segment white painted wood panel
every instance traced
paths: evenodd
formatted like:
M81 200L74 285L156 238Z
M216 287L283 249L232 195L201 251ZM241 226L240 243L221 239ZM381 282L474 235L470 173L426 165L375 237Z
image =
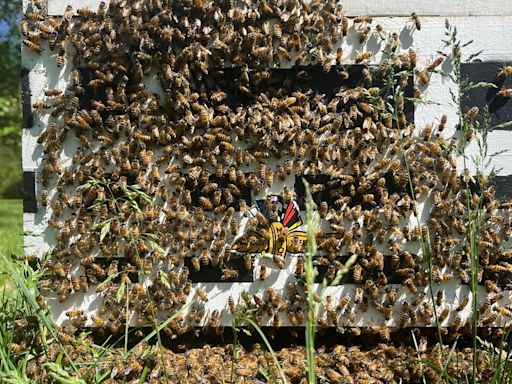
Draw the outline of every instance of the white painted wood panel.
M351 299L345 311L338 311L337 327L368 327L383 325L394 328L399 328L402 309L401 303L406 302L410 304L415 301L415 295L402 285L392 284L387 285L397 291L397 304L393 308L393 314L390 320L385 320L384 316L371 304L365 312L360 304L354 304L355 291L358 286L351 284L346 284L335 287L328 287L323 295L332 297L334 306L338 305L339 300L347 294ZM198 325L205 325L210 314L216 310L220 312L221 325L228 326L232 324L233 317L229 311L227 303L230 296L234 299L235 303L242 302L240 294L244 291L257 296L264 300L266 296L264 283L257 281L253 283L198 283L193 285L195 289L203 289L208 293L208 301L204 303L195 298L195 290L190 293L188 300L205 309L205 316ZM439 290L443 290L445 297L441 305L436 307L438 317L445 308L449 308L449 315L439 324L443 327L452 325L460 312L461 327L471 320L472 296L468 285L460 285L454 280L444 283L436 284L432 287L434 298ZM87 293L79 293L69 300L61 304L54 298L47 299L52 308L52 316L55 323L65 325L69 320L65 312L74 309L82 310L88 317L85 326L93 326L90 315L96 314L103 301L102 296L95 292L95 287L91 286ZM417 307L412 307L418 318L416 323L407 322L406 327L435 326L435 317L426 323L421 317L420 312L425 305L434 307L431 297L430 289L426 287L418 290L424 294L424 299L417 303ZM506 290L502 299L492 305L489 310L481 314L480 321L484 320L498 306L506 306L512 304L512 291ZM496 320L485 325L498 327L509 326L512 322L511 318L499 315ZM488 295L484 287L479 286L477 294L478 308L482 305ZM285 311L278 311L282 327L291 325ZM456 310L460 303L465 297L469 297L469 301L462 311ZM276 289L282 289L284 281L280 279L271 285ZM272 326L272 317L264 315L264 325ZM137 316L133 312L130 321L130 325L136 325ZM315 293L320 294L322 290L321 284L315 284ZM352 322L347 316L352 310L356 319ZM158 314L162 320L166 319L169 313L163 313ZM382 299L378 301L383 303L384 291L382 288ZM182 313L185 318L190 308Z
M500 38L504 36L512 36L512 16L495 17L483 16L479 17L451 17L451 23L457 26L459 38L463 41L474 40L473 44L463 51L465 57L474 52L483 50L480 60L512 62L512 39ZM376 17L373 23L382 25L386 30L399 33L403 49L412 47L418 50L420 66L424 66L442 45L445 21L443 17L423 17L421 31L412 31L408 17ZM450 90L456 91L458 86L446 78L434 74L430 86L424 90L424 97L434 103L417 106L415 113L416 126L420 129L426 124L435 123L442 114L448 115L447 135L454 134L457 118L457 107L451 104ZM229 326L231 319L224 307L228 296L232 295L236 300L243 289L253 293L260 293L271 284L275 289L284 288L287 276L293 272L293 259L287 258L288 263L286 269L276 272L269 281L250 283L199 283L194 288L203 287L213 296L205 305L208 312L223 308L222 323ZM47 87L65 87L70 69L67 65L61 72L55 64L55 55L46 49L40 57L23 48L23 65L30 69L31 103L39 101ZM55 237L52 230L48 229L48 220L51 216L51 209L44 211L40 209L37 214L24 214L25 242L28 252L43 253L55 245ZM41 152L36 143L37 136L49 122L49 117L35 114L33 128L23 133L23 166L25 170L39 169ZM383 59L381 39L374 35L363 48L358 43L357 31L352 26L348 37L342 44L345 55L344 63L351 64L359 52L366 50L376 53L369 64L377 64ZM92 286L86 296L78 294L72 300L61 305L55 299L51 303L53 309L52 313L58 324L66 320L65 311L75 306L84 309L89 316L101 305L101 299ZM389 9L395 8L407 16L411 11L408 3L394 1L384 2L372 2L373 9L360 8L354 14L392 13L379 8L389 4ZM495 131L489 138L490 152L512 148L512 133L507 131ZM446 283L447 305L456 306L459 299L468 294L468 288L459 286L455 281ZM370 326L382 321L381 315L371 307L367 313L357 314L355 325ZM496 157L496 166L502 169L499 175L512 175L512 152ZM461 12L461 2L440 5L434 1L431 9L441 9L445 12ZM69 2L49 0L49 14L59 14ZM356 288L352 284L329 289L328 293L335 298ZM96 7L99 1L75 1L70 2L76 8L85 6ZM476 1L470 1L464 4L465 11L469 14L477 10ZM64 165L69 162L74 148L67 148L61 159ZM365 7L366 2L349 2L345 5L350 14L350 7ZM500 15L508 14L510 2L501 2ZM411 296L403 286L397 286L402 297L410 301ZM396 326L400 315L396 307L395 318L386 325ZM267 192L279 193L283 185L276 182L273 190ZM508 291L501 304L508 304L512 301ZM428 8L412 8L420 14L428 13ZM475 154L477 149L474 143L468 149L468 154ZM491 0L486 8L499 12ZM454 320L455 311L451 311L451 317L447 319L445 325ZM500 317L495 325L500 325L509 320ZM487 294L480 288L479 297L483 300ZM443 70L450 71L449 65L443 63ZM287 324L286 316L282 315L283 326ZM42 189L38 184L36 188L36 195ZM345 318L340 324L349 325ZM155 84L151 79L145 83ZM425 2L412 2L419 5ZM465 312L464 319L470 314Z
M423 16L475 16L492 15L501 16L512 15L512 0L491 0L487 1L477 0L432 0L428 1L422 0L346 0L341 2L345 8L347 16L367 15L374 16L408 16L413 12ZM85 7L93 9L97 8L101 0L48 0L48 13L51 15L61 15L68 4L73 6L74 9Z
M430 1L420 0L347 0L341 1L349 16L363 15L378 16L408 16L413 12L423 16L472 16L495 15L503 16L512 14L512 1L508 0L492 0L488 1L476 0L428 0Z

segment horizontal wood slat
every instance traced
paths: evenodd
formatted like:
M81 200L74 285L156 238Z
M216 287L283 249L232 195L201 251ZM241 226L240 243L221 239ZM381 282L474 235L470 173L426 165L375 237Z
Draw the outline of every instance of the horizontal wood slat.
M490 15L512 15L512 2L509 0L489 0L484 3L480 0L453 0L448 2L440 0L427 1L417 0L408 1L398 0L346 0L341 2L346 10L348 16L366 15L375 16L409 16L413 11L420 15L439 16L467 16ZM50 0L48 6L48 15L61 15L68 4L72 5L74 8L89 7L94 10L102 0Z

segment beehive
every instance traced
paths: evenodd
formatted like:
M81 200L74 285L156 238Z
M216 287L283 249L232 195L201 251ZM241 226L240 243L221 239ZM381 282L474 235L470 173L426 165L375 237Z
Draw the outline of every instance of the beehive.
M38 37L28 36L23 52L24 117L25 223L27 252L46 258L39 264L48 267L49 304L58 324L70 321L69 310L84 311L82 325L102 324L118 330L126 307L131 325L146 324L152 316L163 319L203 291L209 300L197 299L173 331L199 325L230 325L232 318L229 301L238 302L243 291L248 292L257 322L263 325L302 325L303 307L300 264L305 225L303 177L309 181L322 218L319 236L317 288L355 252L359 259L339 286L326 288L324 326L434 326L434 309L444 325L463 326L471 314L465 232L463 161L456 155L450 139L456 132L458 106L450 105L452 92L458 93L458 85L444 74L454 71L448 58L434 66L445 32L445 19L421 15L421 29L404 9L397 18L384 15L362 17L333 3L307 5L300 2L232 3L141 1L127 7L122 1L97 14L97 3L76 3L72 14L61 1L48 4L50 18L26 3L28 26ZM481 314L485 325L502 325L510 320L505 311L495 312L511 303L508 291L508 206L498 203L485 214L487 236L478 295L481 307L487 298L495 302ZM511 17L453 17L461 41L475 40L463 58L484 48L480 63L463 64L462 72L478 77L483 67L495 74L510 60L511 45L494 37L511 31ZM509 199L507 154L498 156L497 199ZM427 228L434 253L432 295L427 281L429 265L420 245L421 227ZM509 133L495 130L488 135L489 154L508 147ZM496 124L503 122L511 109L504 98L491 111ZM485 97L495 99L495 94L475 94L461 106L464 112ZM494 293L484 286L486 279L499 285ZM400 86L400 98L389 98L396 86ZM414 197L411 193L404 152L407 157ZM468 145L467 154L478 153L474 142ZM387 102L399 113L393 120ZM429 77L428 86L420 81L422 73ZM511 86L505 76L499 86ZM486 205L495 199L489 190ZM417 91L427 103L416 101ZM443 114L449 122L440 127ZM438 304L430 298L443 295Z

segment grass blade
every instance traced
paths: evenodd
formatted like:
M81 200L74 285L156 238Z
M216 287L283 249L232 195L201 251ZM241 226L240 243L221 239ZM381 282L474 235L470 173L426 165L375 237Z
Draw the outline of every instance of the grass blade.
M268 340L259 326L250 318L246 317L244 320L252 326L258 333L262 339L271 355L280 375L283 384L287 383L286 382L286 378L277 358Z

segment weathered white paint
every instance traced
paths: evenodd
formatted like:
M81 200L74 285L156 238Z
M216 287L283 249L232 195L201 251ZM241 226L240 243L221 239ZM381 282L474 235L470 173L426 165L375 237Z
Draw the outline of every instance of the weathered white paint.
M252 283L198 283L193 285L195 289L203 288L208 294L208 301L205 303L198 300L193 289L188 298L189 302L195 300L194 304L203 305L207 315L216 310L220 311L222 325L230 325L233 318L229 311L227 304L229 296L233 297L235 302L242 302L240 294L244 291L264 299L266 296L265 289L270 285L277 290L284 289L289 277L293 273L296 258L288 258L286 268L263 281L256 280ZM402 310L401 305L394 305L392 318L386 321L383 315L374 307L370 305L365 313L361 305L354 304L355 291L358 286L354 284L346 284L335 287L327 287L323 297L331 296L335 307L343 296L349 295L351 299L346 310L339 313L337 326L348 327L352 326L367 327L378 325L385 325L389 327L399 327ZM461 313L461 327L471 319L471 302L472 298L469 286L460 284L458 280L454 280L432 285L434 299L439 290L443 290L445 295L444 301L440 306L436 306L438 317L445 308L450 308L448 317L441 322L440 326L448 326L453 323L457 314ZM88 293L78 293L61 305L54 297L47 300L52 309L51 313L54 321L58 324L65 324L68 319L65 312L71 309L83 310L87 315L95 314L102 303L101 296L94 291L96 287L90 286ZM405 326L435 326L435 320L432 316L430 324L425 323L419 314L425 304L434 308L429 287L419 288L419 292L424 292L424 298L415 309L418 319L417 323L413 324L409 323ZM397 291L397 303L407 302L411 305L415 300L415 296L404 286L397 284L388 285ZM492 308L512 304L512 291L505 291L502 299L492 306ZM490 325L500 327L511 324L512 319L500 316ZM488 294L483 286L479 286L477 294L478 306L482 305ZM282 325L287 326L291 325L285 311L279 313ZM466 307L460 311L456 310L459 304L465 297L469 297L469 301ZM346 314L353 309L356 321L351 322ZM265 315L265 325L272 325L272 318ZM321 293L322 287L319 283L315 285L317 295ZM268 267L272 269L272 263L263 258L260 258ZM131 315L130 324L135 326L136 320L136 315ZM480 322L491 313L488 311L481 314ZM160 311L159 315L164 321L167 314ZM205 325L208 318L206 315L200 324ZM85 325L92 326L92 322L89 318ZM384 295L377 302L384 303ZM186 317L187 309L182 316Z
M500 38L504 36L512 36L512 16L496 17L455 17L450 19L452 24L457 26L459 38L463 41L474 40L473 44L463 51L464 56L483 49L481 60L512 62L512 39ZM441 40L444 36L444 17L423 17L421 31L413 30L408 17L376 17L373 23L382 25L387 31L399 33L403 49L412 47L418 50L420 67L433 59L432 54L442 47ZM430 86L424 90L424 98L434 103L417 106L415 113L416 126L419 130L426 124L435 123L442 114L448 115L447 137L455 132L454 127L457 120L457 108L451 104L450 89L457 91L456 85L448 79L434 73ZM65 87L71 67L67 66L62 70L56 67L54 54L46 49L40 57L23 48L22 53L23 65L30 69L31 103L40 100L47 87ZM292 271L295 258L287 258L286 270L276 271L264 282L246 283L204 283L196 285L206 289L211 298L206 305L208 312L224 307L228 296L232 295L236 299L241 291L246 290L252 293L260 293L270 285L276 288L284 287L287 278ZM39 209L38 214L24 214L25 243L28 252L41 254L55 245L55 237L52 230L46 227L52 212L50 208L45 211ZM40 167L41 150L36 144L37 135L50 123L50 116L35 113L33 128L23 132L23 170L34 170ZM352 26L348 37L343 43L346 64L352 63L359 52L369 50L375 54L369 64L379 63L383 58L383 45L378 35L373 35L363 48L358 43L357 30ZM102 302L92 286L85 298L77 293L72 299L62 305L54 299L52 303L54 319L59 323L65 320L64 312L75 306L83 309L91 315ZM505 131L497 131L492 133L489 139L490 153L510 148L512 144L512 133ZM454 281L446 283L447 304L456 305L459 299L468 293L467 287L461 287ZM382 316L372 308L366 313L356 313L356 324L363 326L382 323ZM495 158L496 168L502 168L500 175L512 175L511 153ZM333 298L356 289L352 284L336 288L329 288L328 292ZM69 163L75 147L71 143L60 157L64 166ZM55 13L69 1L49 1L50 13ZM276 183L270 192L279 193L285 184L294 187L291 179L281 183ZM94 7L100 2L73 1L73 5ZM230 317L225 310L221 319L226 326L230 323ZM387 324L396 326L401 313L395 312L396 317ZM468 156L476 153L477 147L473 144L468 147ZM476 1L470 1L465 8L470 12ZM512 301L508 292L502 303L507 304ZM266 259L257 258L256 271L259 263L267 263ZM401 295L407 295L406 288L399 286ZM442 68L445 72L450 70L449 63L445 63ZM499 14L507 13L506 2ZM451 316L445 323L453 321L455 315L453 310ZM151 78L145 82L150 86L155 83ZM442 6L448 12L453 5ZM40 193L41 187L36 184L36 193ZM499 318L497 325L501 325L505 319ZM283 324L287 324L286 316L282 315ZM340 324L348 325L345 318ZM268 263L268 268L274 268L272 263ZM481 300L486 295L482 291ZM420 8L415 8L421 15ZM403 3L403 8L409 11Z
M494 15L499 16L512 15L512 0L491 0L483 2L482 0L452 0L448 2L441 0L411 0L407 1L399 0L345 0L340 3L342 3L346 12L347 16L369 15L372 16L408 16L413 12L423 16L473 16ZM75 10L79 8L88 7L91 9L96 9L102 0L48 0L48 11L50 15L61 15L68 4L72 5Z
M479 0L454 0L450 1L436 0L411 0L407 1L397 0L344 0L342 3L348 15L353 16L361 15L380 16L408 16L413 12L422 16L472 16L495 15L503 16L512 14L512 2L509 0L502 1L498 0L485 1Z

